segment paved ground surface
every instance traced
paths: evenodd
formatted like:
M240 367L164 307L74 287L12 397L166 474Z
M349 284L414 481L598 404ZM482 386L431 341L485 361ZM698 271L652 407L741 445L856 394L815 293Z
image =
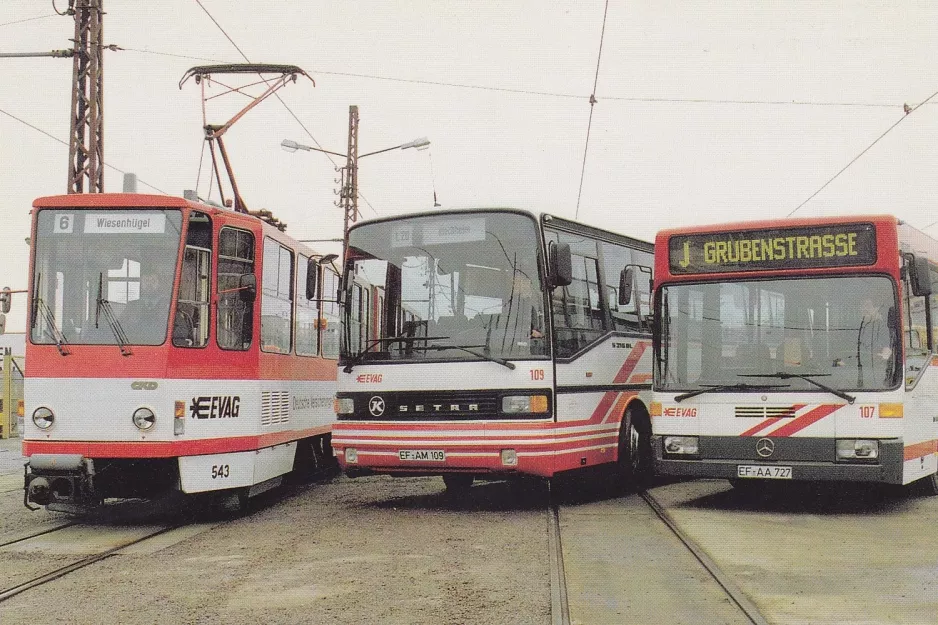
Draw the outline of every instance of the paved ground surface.
M45 623L374 623L379 624L552 623L546 487L538 482L476 484L465 499L448 498L440 478L334 478L323 484L285 488L258 501L254 512L241 516L208 515L190 505L126 502L70 528L0 548L0 588L5 588L154 526L181 526L92 566L0 603L2 625ZM869 488L785 488L750 497L731 490L725 481L660 483L651 491L677 523L774 624L935 624L938 620L938 498ZM560 526L572 623L731 624L746 622L729 598L637 495L615 496L576 483L560 491ZM22 506L20 466L0 471L0 543L71 519L48 511L30 512Z

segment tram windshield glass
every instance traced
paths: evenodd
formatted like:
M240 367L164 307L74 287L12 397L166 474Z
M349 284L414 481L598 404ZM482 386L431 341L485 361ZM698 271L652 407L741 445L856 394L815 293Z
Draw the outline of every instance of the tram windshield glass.
M124 210L64 209L38 211L35 235L30 336L34 343L158 345L166 340L175 269L181 237L181 215L179 210L135 209Z
M540 252L536 223L531 216L509 213L481 212L408 218L359 226L350 233L349 257L345 281L345 337L342 354L346 361L421 361L538 358L548 354L544 299L538 260Z
M897 387L902 373L898 308L894 284L888 277L829 277L671 285L663 287L658 304L660 331L656 338L656 390L682 392L710 388L731 391L763 384L767 391L823 391L817 383L838 390L879 390Z

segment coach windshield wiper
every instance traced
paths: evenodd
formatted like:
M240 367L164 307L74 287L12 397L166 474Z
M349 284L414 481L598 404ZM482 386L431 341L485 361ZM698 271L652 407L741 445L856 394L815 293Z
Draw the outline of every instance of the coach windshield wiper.
M824 384L813 379L813 377L828 377L832 374L798 374L783 372L760 374L737 374L741 377L754 377L786 379L800 379L808 382L814 385L821 390L828 392L845 400L850 404L854 404L856 397L847 393Z
M791 385L767 384L758 384L739 383L735 384L718 385L712 384L701 385L704 387L678 395L673 400L679 402L705 393L732 390L739 390L744 391L768 388L787 388Z
M383 343L394 343L417 340L425 341L430 340L444 340L451 337L443 336L419 337L415 336L401 335L401 336L382 338L372 340L365 344L361 351L349 358L343 369L344 373L351 373L353 367L361 362L366 354L368 354L370 349L376 345Z
M434 344L419 348L430 351L442 351L454 349L460 350L485 360L499 364L513 370L517 367L515 364L501 358L493 356L487 351L487 345L448 345ZM474 351L470 348L479 348L484 349L482 353Z

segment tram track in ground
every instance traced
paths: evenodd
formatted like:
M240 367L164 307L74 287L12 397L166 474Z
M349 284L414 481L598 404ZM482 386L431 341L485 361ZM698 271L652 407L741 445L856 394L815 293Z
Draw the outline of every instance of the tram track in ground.
M724 596L729 606L733 606L744 622L754 625L769 625L768 621L758 608L721 567L685 532L658 501L651 492L642 490L630 496L636 501L640 498L653 514L647 518L659 520L667 529L661 536L671 535L676 538L682 547L671 546L670 549L683 549L703 568L702 576L711 580L719 588L720 596ZM549 487L548 496L548 539L550 555L550 573L551 625L569 625L583 619L574 612L571 617L571 604L577 606L576 588L568 589L568 581L564 565L564 550L560 517L562 502L558 502L556 495ZM627 589L619 588L618 593L636 592L636 596L603 596L604 601L622 606L639 599L641 591L634 588ZM630 614L618 614L628 622ZM668 592L666 587L662 592Z

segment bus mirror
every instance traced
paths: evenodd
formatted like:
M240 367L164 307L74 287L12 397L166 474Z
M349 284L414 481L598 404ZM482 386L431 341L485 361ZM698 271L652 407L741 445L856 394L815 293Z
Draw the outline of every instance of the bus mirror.
M319 263L311 258L307 265L307 269L305 290L306 300L315 300L317 296L318 279L320 267Z
M620 273L618 296L618 304L621 306L627 306L631 301L634 288L634 271L632 267L625 267Z
M256 298L256 276L253 274L245 274L240 276L239 281L239 296L242 301L250 302L254 302Z
M909 279L913 296L929 296L932 292L931 277L929 263L926 257L911 255L909 259Z
M9 313L11 309L11 289L8 287L4 287L2 291L0 291L0 312L5 313Z
M0 312L0 335L3 335L5 332L5 326L6 318L4 314Z
M550 281L552 287L567 286L572 283L572 259L569 244L563 243L552 243L549 249Z

